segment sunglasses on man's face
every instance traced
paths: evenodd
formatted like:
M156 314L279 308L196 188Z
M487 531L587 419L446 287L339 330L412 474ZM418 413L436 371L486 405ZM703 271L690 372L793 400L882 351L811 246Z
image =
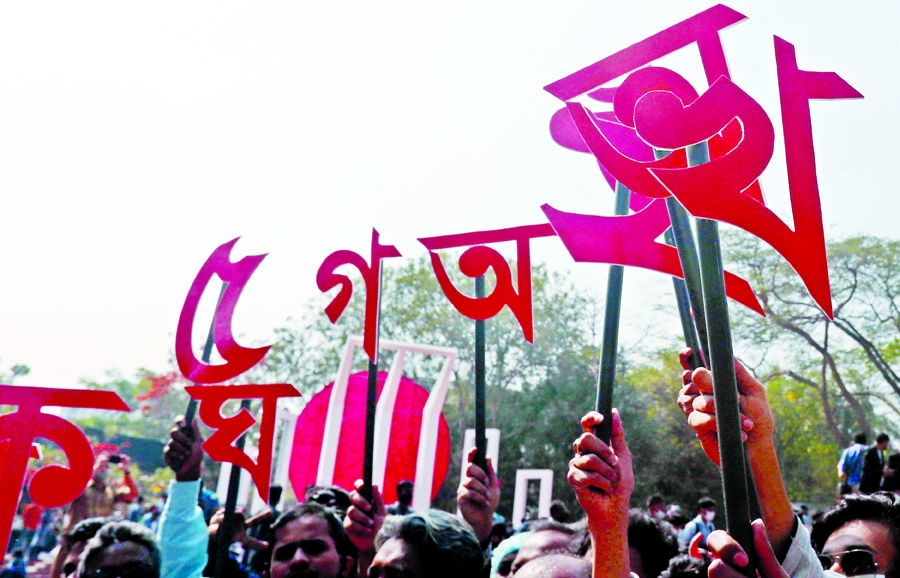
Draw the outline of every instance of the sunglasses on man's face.
M865 574L875 574L879 566L875 559L874 553L870 551L862 549L853 549L848 551L825 554L820 554L817 556L824 570L830 569L835 563L839 563L841 568L846 576L857 576Z
M152 566L143 562L138 562L114 569L99 569L86 574L85 578L155 578L159 575Z

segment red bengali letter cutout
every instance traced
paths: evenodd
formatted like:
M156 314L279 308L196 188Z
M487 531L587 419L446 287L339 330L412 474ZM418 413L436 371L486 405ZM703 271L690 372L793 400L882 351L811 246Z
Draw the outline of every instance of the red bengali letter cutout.
M719 85L723 78L691 106L682 109L670 98L651 93L639 101L635 114L646 114L648 125L660 126L660 118L676 119L668 124L672 129L671 139L692 140L698 136L696 129L702 115L710 115L711 123L699 131L708 130L727 119L731 110L741 120L744 136L741 144L725 155L707 164L685 169L651 169L652 173L678 198L689 212L696 216L730 223L752 233L768 243L790 263L804 282L814 300L830 319L833 315L820 202L817 182L809 105L809 99L833 99L862 98L861 94L833 72L813 72L798 70L794 46L775 36L775 48L791 204L794 224L793 230L772 211L757 200L741 193L749 176L761 168L759 162L771 149L763 150L764 143L759 142L763 119L755 115L747 96L734 91L717 95L701 105L701 101ZM687 112L698 107L696 119ZM653 134L651 138L661 138L663 134Z
M353 284L349 277L335 272L340 266L347 265L355 267L361 274L366 292L366 297L363 347L368 357L373 363L377 362L377 352L376 348L379 320L380 279L381 261L386 258L401 257L400 253L393 245L380 245L379 234L373 227L371 246L371 264L367 264L364 258L357 253L347 250L339 250L329 254L318 269L316 280L319 291L326 292L337 286L342 288L325 309L326 314L332 323L336 323L348 305L353 291Z
M217 248L202 266L189 290L179 320L176 336L176 358L182 374L188 379L196 383L219 383L235 377L248 370L265 356L270 347L246 348L238 345L233 336L231 325L236 304L247 282L266 255L248 256L235 263L230 261L229 254L239 238L235 238ZM216 310L214 325L214 343L225 363L220 365L205 364L194 355L191 340L194 321L201 296L214 275L218 275L228 285Z
M613 189L617 179L632 190L658 197L671 195L647 169L687 167L685 150L677 150L663 159L655 159L652 147L640 138L634 127L634 104L641 95L652 90L668 90L692 102L698 95L691 85L678 74L663 68L642 68L656 59L693 43L697 45L707 78L711 81L729 73L718 31L741 20L744 16L720 4L546 87L548 91L565 101L584 94L598 102L612 104L613 111L592 112L579 103L567 102L566 107L556 113L551 121L551 134L555 141L570 149L594 153L606 180ZM657 241L670 224L663 201L646 199L632 193L630 205L635 214L620 217L588 215L563 212L545 204L543 210L575 261L612 263L640 267L682 277L681 267L675 248ZM761 314L762 309L749 285L744 279L725 272L728 296ZM711 155L718 156L730 150L740 141L741 133L735 121L710 141ZM599 86L631 72L619 88ZM761 200L759 184L754 182L747 191Z
M533 320L530 251L530 239L556 235L549 224L542 224L503 229L418 239L429 251L432 264L438 282L448 299L461 314L471 319L485 320L498 314L504 306L508 306L518 321L527 342L533 342ZM437 250L475 245L464 251L458 262L459 270L468 277L476 278L485 274L489 269L493 269L496 279L495 289L490 294L481 299L470 297L459 291L450 280ZM481 244L515 241L517 249L517 285L513 285L510 267L505 258L496 250Z
M192 398L199 401L198 415L205 424L216 431L205 441L202 447L213 460L230 463L249 472L256 486L260 499L268 500L275 425L278 399L286 397L297 397L301 395L294 386L287 384L272 384L262 385L241 385L191 386L184 388ZM246 408L229 417L223 416L221 412L223 404L231 399L262 399L262 406L260 418L260 434L256 463L244 452L236 448L233 444L239 437L258 422Z
M113 391L103 391L0 385L0 405L17 406L17 410L0 416L0 508L0 546L5 552L26 473L28 461L32 456L35 438L44 438L57 444L66 456L68 467L54 464L41 467L31 478L28 488L33 501L46 508L56 508L71 502L83 492L92 475L94 456L90 443L82 431L72 423L58 416L40 412L43 407L85 408L118 411L129 411L129 406Z

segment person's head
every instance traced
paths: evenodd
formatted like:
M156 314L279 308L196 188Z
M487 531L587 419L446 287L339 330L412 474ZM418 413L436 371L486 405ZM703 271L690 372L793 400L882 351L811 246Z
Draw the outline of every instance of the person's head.
M109 464L109 456L102 454L96 458L94 464L92 477L92 481L97 484L104 484L108 476Z
M272 507L276 507L281 500L282 495L283 491L283 487L279 485L270 485L268 504Z
M591 578L591 564L583 558L568 554L551 554L533 560L521 567L516 574L516 578Z
M307 502L294 507L280 516L270 528L270 565L268 573L269 578L284 578L295 574L319 578L337 578L349 576L356 561L356 550L349 540L340 521L333 512L319 504Z
M883 451L887 449L890 440L889 436L885 433L880 433L876 438L876 444L879 450Z
M101 527L94 537L89 540L81 557L76 574L77 578L112 578L122 576L130 578L160 578L161 553L152 532L144 526L126 521L108 522Z
M90 518L80 522L73 527L71 531L63 536L63 540L65 545L66 556L63 563L63 575L67 577L74 576L77 570L80 557L83 552L88 541L95 536L98 531L107 523L107 519L103 518Z
M507 552L503 557L502 557L497 565L496 574L502 578L505 578L511 575L512 571L512 565L517 555L518 549Z
M503 540L507 538L507 530L505 522L497 522L492 525L490 538L491 542L493 548L496 548Z
M13 558L18 558L20 559L24 557L24 553L22 549L17 549L12 553Z
M628 533L629 555L631 566L631 571L642 578L654 578L667 568L670 559L676 555L678 548L676 534L671 525L666 522L652 518L649 514L637 509L632 509L629 513Z
M553 500L550 505L550 509L549 510L551 519L557 522L564 523L568 522L570 515L565 503L560 500Z
M382 527L375 540L377 551L369 570L369 578L380 578L401 575L410 578L454 578L478 575L483 565L483 553L471 527L457 517L438 510L431 510L427 512L386 518Z
M532 560L553 553L569 553L570 544L576 533L573 529L565 525L551 520L536 523L532 526L533 532L522 544L512 567L512 574L515 575L519 569Z
M659 519L666 519L666 502L660 494L653 494L646 500L646 511L653 517Z
M412 504L414 484L408 480L401 480L396 486L397 498L400 503L407 506Z
M866 433L862 431L857 431L854 435L853 439L855 443L865 445L867 442L867 437Z
M505 578L511 574L511 568L519 549L524 541L530 536L530 532L520 532L513 535L500 543L497 547L493 549L491 562L492 574L492 578L496 575L502 578Z
M659 575L659 578L706 578L708 574L708 568L710 564L710 559L705 556L702 558L695 558L687 554L683 554L673 557L669 562L668 568Z
M831 510L825 513L813 526L812 537L815 546L825 567L850 576L862 574L883 574L887 576L900 576L900 500L900 496L887 492L878 492L870 495L858 494L847 495Z
M716 501L709 497L702 497L698 502L698 510L704 522L712 522L715 517Z

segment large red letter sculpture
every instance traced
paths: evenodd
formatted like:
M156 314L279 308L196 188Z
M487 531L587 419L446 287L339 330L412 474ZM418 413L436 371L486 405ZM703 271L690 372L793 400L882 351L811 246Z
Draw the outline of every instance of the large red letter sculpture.
M379 324L379 307L381 260L388 258L402 256L393 245L380 245L379 240L379 233L373 228L371 246L371 256L369 264L357 253L347 250L339 250L332 253L321 264L317 273L317 285L321 292L326 292L339 285L341 289L325 310L330 321L335 324L346 308L352 295L353 289L352 281L345 275L335 273L336 269L344 265L350 265L356 268L362 276L366 294L363 348L370 360L375 363L377 359L376 343Z
M548 91L566 102L572 123L605 172L637 193L654 199L674 195L694 217L719 220L738 226L768 242L795 268L818 305L831 317L832 310L821 213L816 182L808 103L809 98L859 98L860 94L835 74L798 71L792 45L776 37L776 56L794 226L793 230L764 205L757 180L770 160L774 144L774 128L761 106L731 81L718 31L744 17L720 4L546 87ZM619 124L631 129L646 145L661 149L677 149L708 141L712 161L691 168L671 156L657 160L635 156L614 141L622 138L611 128ZM696 41L710 88L699 96L683 78L670 70L645 66L660 57ZM597 100L613 100L614 115L590 113L582 104L567 101L586 92ZM566 227L577 220L546 206L545 211L568 247L574 244ZM557 113L551 125L557 141L569 145L573 139L562 116ZM596 90L601 85L630 72L619 88ZM653 237L643 234L639 242L648 247ZM596 221L597 226L612 227L608 221Z
M533 342L533 323L530 254L530 239L556 235L550 225L543 224L488 231L467 233L418 239L429 250L433 268L440 286L449 300L462 315L475 320L485 320L498 314L507 304L518 321L528 342ZM468 277L476 278L485 274L490 267L496 276L496 285L491 294L481 299L470 297L457 290L449 278L437 250L476 244L462 253L458 263L460 271ZM513 287L512 276L509 264L499 252L481 244L502 242L515 241L517 250L517 287Z
M49 465L41 468L33 476L28 486L31 499L40 505L49 508L60 507L74 500L83 492L92 475L94 456L90 443L82 431L69 421L54 415L40 412L43 407L86 408L129 412L129 406L113 391L101 391L0 385L0 404L17 406L17 411L0 416L0 529L0 551L5 552L24 481L29 458L32 454L34 439L43 438L56 443L66 456L69 466Z
M176 335L176 356L179 368L186 378L196 383L221 383L246 371L261 360L270 347L246 348L237 344L232 334L231 323L237 301L245 285L265 255L248 256L236 263L232 263L229 258L231 250L239 238L235 238L217 248L202 266L189 290L179 320ZM214 329L214 341L217 349L226 363L221 365L208 365L197 359L193 352L191 341L193 324L201 296L215 273L228 285L216 313Z
M248 471L252 477L261 499L268 500L277 400L284 397L296 397L301 395L294 386L287 384L252 385L208 386L191 386L184 388L192 398L201 401L199 415L204 424L216 430L203 444L203 448L213 460L231 463ZM260 433L257 458L256 463L244 452L236 448L233 443L257 422L250 412L243 409L233 416L225 417L221 412L224 403L232 399L257 399L262 398L262 406L260 418Z
M693 100L697 93L680 75L663 68L640 68L669 53L696 43L710 83L728 71L718 31L746 18L729 8L719 5L690 18L546 87L549 92L567 102L567 106L553 115L550 126L553 139L566 148L583 152L593 152L604 176L611 187L619 180L636 193L631 195L630 208L635 213L625 216L601 216L563 212L546 203L542 208L559 236L576 262L608 263L640 267L682 277L681 265L675 248L657 240L671 226L665 205L661 200L649 199L641 195L664 197L670 194L647 169L651 167L666 168L687 167L687 159L682 148L662 159L655 159L653 148L640 138L635 128L634 101L642 95L644 86L668 90ZM728 296L762 315L762 309L748 283L744 279L725 271ZM716 156L733 148L741 135L734 123L710 141L710 152ZM581 95L614 107L611 111L590 112L581 104L568 101ZM604 87L600 86L634 70L621 87ZM746 193L762 200L758 184L753 183Z
M219 246L205 262L191 286L180 316L176 338L176 355L180 369L185 376L196 383L207 384L229 380L248 370L265 356L270 347L246 348L235 343L231 328L234 311L242 290L265 255L248 256L236 263L230 262L229 255L238 238ZM198 412L203 423L216 430L203 445L204 449L212 459L233 464L248 471L251 475L261 498L268 501L276 407L278 398L300 396L299 392L290 384L273 384L269 385L190 386L185 389L193 399L200 401ZM226 363L219 365L207 365L194 356L191 341L193 326L200 297L215 273L227 284L215 314L214 329L214 343ZM221 414L223 404L230 399L247 399L261 398L260 437L256 462L232 444L258 421L245 409L241 409L235 416L226 417Z

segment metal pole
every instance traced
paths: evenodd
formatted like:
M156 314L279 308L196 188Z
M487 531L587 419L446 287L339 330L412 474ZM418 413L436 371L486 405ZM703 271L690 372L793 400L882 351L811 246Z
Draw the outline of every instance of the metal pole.
M595 406L596 411L604 415L601 424L594 427L594 434L606 443L610 442L611 426L611 415L616 368L618 340L624 267L620 265L610 265L608 277L602 345ZM615 215L622 216L628 213L631 192L622 183L617 183L614 210Z
M705 314L709 340L709 365L712 372L716 411L726 523L729 534L744 548L751 560L744 572L749 576L755 576L755 553L750 522L749 492L743 447L738 390L736 380L730 326L724 282L724 274L717 221L697 218L697 230ZM689 148L689 164L698 164L709 160L706 142Z
M475 435L476 455L473 462L486 472L486 453L487 447L485 430L486 426L485 408L486 402L486 381L485 362L486 340L486 320L475 320ZM475 279L475 293L477 299L483 299L485 295L485 281L484 276L480 276Z

